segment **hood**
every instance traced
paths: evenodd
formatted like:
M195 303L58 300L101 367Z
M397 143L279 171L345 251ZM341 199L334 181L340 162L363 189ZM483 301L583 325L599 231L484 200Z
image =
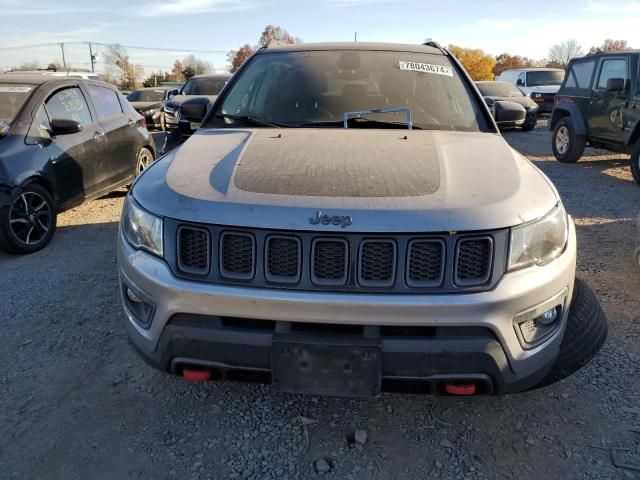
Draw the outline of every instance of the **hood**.
M129 102L135 110L139 111L140 110L144 110L152 108L158 108L162 106L162 102L161 101L155 102L144 102L140 101L138 102Z
M190 99L199 98L205 98L209 99L212 104L218 96L216 95L176 95L171 98L167 103L173 104L178 107L185 101Z
M513 102L518 104L526 108L531 108L533 107L538 108L538 104L537 104L530 98L525 96L515 97L493 96L485 96L486 99L490 99L496 101L504 101Z
M560 87L560 84L556 85L534 86L528 88L529 91L539 93L557 93Z
M157 215L196 222L261 228L332 231L369 232L434 232L483 230L508 227L539 218L548 212L558 201L557 193L543 174L527 160L512 149L500 135L487 133L361 129L288 129L206 130L200 129L182 145L157 162L140 176L131 193L142 206ZM352 216L352 225L312 225L310 221L318 212L332 216Z

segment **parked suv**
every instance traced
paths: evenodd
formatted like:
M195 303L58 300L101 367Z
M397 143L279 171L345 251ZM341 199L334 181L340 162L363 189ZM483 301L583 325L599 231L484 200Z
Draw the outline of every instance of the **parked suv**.
M191 77L182 87L178 94L169 99L164 106L164 116L166 129L177 132L186 137L190 136L199 125L181 118L178 110L182 103L188 100L198 99L199 101L208 100L207 104L214 101L231 76L230 74L205 74Z
M558 97L550 122L550 127L553 132L552 148L556 159L562 162L571 163L578 161L582 155L586 146L606 149L617 152L629 152L631 156L631 171L636 182L640 184L640 77L638 73L640 51L625 51L623 52L602 52L575 59L569 65L566 77L558 93Z
M516 392L555 381L582 366L597 352L606 336L607 324L596 299L584 283L575 280L576 239L574 226L549 178L507 144L469 76L453 56L436 45L351 44L306 44L262 49L244 64L206 114L202 105L183 105L180 114L190 121L203 123L190 139L150 167L133 185L123 209L118 245L120 287L128 334L135 348L152 366L190 380L255 379L274 383L280 391L335 395L368 396L385 389L408 387L435 394L464 395Z
M508 82L515 85L534 101L539 107L539 113L550 113L553 108L555 96L564 77L564 70L560 69L544 68L528 68L503 71L495 80Z

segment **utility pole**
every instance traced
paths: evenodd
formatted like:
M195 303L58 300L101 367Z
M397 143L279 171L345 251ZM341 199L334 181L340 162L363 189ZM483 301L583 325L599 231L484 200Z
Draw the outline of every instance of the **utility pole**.
M91 71L94 72L95 72L94 66L96 58L92 51L92 45L89 41L88 45L89 47L91 66Z
M356 31L354 37L354 42L357 42L357 37L358 33Z
M60 43L60 45L62 53L63 68L66 70L66 61L65 56L64 43Z

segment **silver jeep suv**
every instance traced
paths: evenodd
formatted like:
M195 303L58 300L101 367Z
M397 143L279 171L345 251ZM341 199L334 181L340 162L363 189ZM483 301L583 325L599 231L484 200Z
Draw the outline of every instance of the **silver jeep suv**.
M185 144L157 161L138 178L125 201L118 243L119 273L127 330L133 346L153 367L194 380L251 380L272 382L280 391L331 395L370 396L382 390L399 389L446 395L504 394L550 383L573 372L596 354L606 337L607 321L587 285L575 280L576 238L574 225L549 179L505 142L475 86L455 58L436 44L420 45L358 44L306 44L259 50L230 81L210 108L201 103L181 106L181 116L202 126Z

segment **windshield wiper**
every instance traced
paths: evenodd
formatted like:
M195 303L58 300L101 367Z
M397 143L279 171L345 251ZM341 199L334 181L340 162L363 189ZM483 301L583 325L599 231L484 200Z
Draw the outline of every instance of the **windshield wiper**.
M406 107L398 107L396 108L389 108L371 109L359 111L345 112L343 115L343 124L344 128L348 128L348 123L350 119L361 119L365 120L363 117L367 115L381 114L388 113L406 113L406 125L409 130L413 129L412 120L412 113L410 108ZM386 123L385 121L380 123ZM387 122L390 123L395 123L393 122Z
M236 115L230 114L220 113L215 116L221 118L227 118L233 120L240 121L252 125L257 126L277 128L286 127L290 125L279 123L273 122L263 119L259 117L251 116Z
M379 126L383 128L400 128L404 129L407 128L407 124L403 122L375 120L363 117L354 117L347 120L353 124L360 124L358 123L366 124L370 126ZM291 125L293 127L344 127L344 121L315 121L313 122L308 122L299 124ZM412 125L412 129L422 129L422 127Z

